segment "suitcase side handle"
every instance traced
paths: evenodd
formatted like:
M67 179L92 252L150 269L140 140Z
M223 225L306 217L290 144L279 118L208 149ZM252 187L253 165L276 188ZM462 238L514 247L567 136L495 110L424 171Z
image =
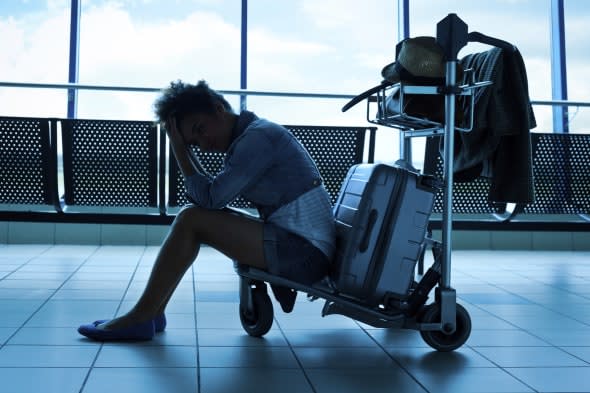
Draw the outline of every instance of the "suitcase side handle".
M366 228L361 241L359 244L359 251L364 252L367 250L369 243L370 236L378 217L378 213L376 209L372 209L369 214Z

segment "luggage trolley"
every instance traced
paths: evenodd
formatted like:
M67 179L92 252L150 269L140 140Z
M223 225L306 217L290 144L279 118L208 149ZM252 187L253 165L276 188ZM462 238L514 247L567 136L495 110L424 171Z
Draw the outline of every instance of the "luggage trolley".
M240 278L240 298L239 315L244 330L251 336L261 337L270 330L274 319L273 305L267 290L267 283L292 289L307 294L309 300L325 300L322 316L333 314L343 315L375 327L417 329L426 343L438 351L453 351L465 343L471 333L471 319L466 309L456 302L456 292L451 286L450 277L451 257L453 158L454 130L468 132L473 126L473 91L492 82L471 83L460 86L456 83L457 53L469 41L476 41L498 46L496 40L478 33L467 34L467 25L454 14L450 14L437 24L437 41L444 49L446 64L446 86L415 86L385 83L358 96L349 103L349 107L367 98L367 118L370 122L399 129L405 140L410 137L444 135L444 185L432 177L420 174L411 167L402 155L401 165L388 168L385 164L360 164L352 167L342 187L335 208L337 226L337 264L335 273L310 286L305 285L235 262L235 268ZM363 213L363 204L367 199L368 186L354 206L345 206L355 214L341 214L339 209L356 180L361 179L364 185L369 179L388 171L402 172L415 189L420 189L425 208L415 215L424 217L425 222L416 226L415 238L407 241L415 246L401 254L397 252L392 253L394 269L377 269L370 273L373 282L372 293L362 295L361 284L349 280L338 270L349 264L351 256L359 250L350 250L350 233L361 227L359 244L354 245L363 252L377 246L370 236L379 219L373 211ZM445 124L405 114L402 105L404 94L432 94L445 95ZM442 241L435 240L425 234L435 194L441 186L444 192ZM470 124L466 129L455 128L455 99L456 95L471 96ZM418 282L414 281L415 267L427 248L431 248L434 262ZM386 99L392 88L399 88L400 113L389 115L385 109ZM377 236L387 242L397 234L385 225L385 234ZM369 108L377 103L377 118L371 118ZM429 294L435 288L435 301L426 305ZM401 220L410 223L416 219L411 216ZM385 196L393 200L393 193Z

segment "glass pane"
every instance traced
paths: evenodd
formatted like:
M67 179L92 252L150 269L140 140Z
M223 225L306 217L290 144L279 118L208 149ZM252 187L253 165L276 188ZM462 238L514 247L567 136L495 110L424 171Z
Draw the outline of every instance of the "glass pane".
M249 0L248 27L248 88L258 90L264 90L355 94L381 82L380 69L391 60L397 38L397 16L396 1L386 0L375 0L368 2L353 0L295 0L287 1L265 0Z
M588 22L590 19L590 8L587 1L581 0L566 0L564 4L565 31L568 87L567 87L569 100L590 103L590 86L588 83L588 75L589 63L588 50L590 46L588 40ZM569 126L570 132L586 133L590 133L590 107L569 107Z
M83 110L78 110L78 118L95 119L138 120L154 120L153 108L153 104L159 93L157 91L153 92L106 91L94 90L81 90L79 93L79 102L84 103ZM230 95L226 97L236 112L239 108L239 96L234 96ZM212 83L211 88L217 88ZM193 81L186 80L188 83Z
M86 119L103 119L132 120L154 120L153 109L153 103L157 96L156 92L151 93L141 92L114 91L94 90L79 90L78 95L78 105L77 118Z
M68 2L23 1L9 0L0 2L0 54L0 79L5 82L30 83L66 83L68 76L69 34L69 6ZM48 89L11 88L0 86L0 104L3 116L64 117L67 109L67 92Z
M170 81L178 79L193 83L204 78L218 89L234 89L239 86L240 48L240 3L233 1L171 1L166 0L114 2L113 1L82 1L80 41L80 62L79 81L83 84L160 88L167 86ZM78 117L136 119L153 119L152 104L155 95L151 93L87 92L79 95Z
M248 0L248 89L256 91L268 91L356 95L380 83L382 79L380 72L384 65L392 61L397 39L397 2L389 0L376 0L368 2L353 0L296 0L286 1L264 0ZM340 110L348 99L294 98L296 99L249 97L248 108L254 110L260 115L282 124L323 125L349 125L370 126L366 119L366 100L344 113ZM385 138L378 145L376 159L393 161L399 157L397 132L386 128L383 132L377 132Z

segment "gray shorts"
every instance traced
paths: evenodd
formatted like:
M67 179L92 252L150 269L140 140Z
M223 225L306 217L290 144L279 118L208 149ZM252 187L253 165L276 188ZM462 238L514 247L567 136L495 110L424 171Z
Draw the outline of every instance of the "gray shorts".
M277 226L269 223L264 223L264 251L269 273L280 276L305 285L310 285L320 280L328 274L330 269L330 262L325 254L306 239Z

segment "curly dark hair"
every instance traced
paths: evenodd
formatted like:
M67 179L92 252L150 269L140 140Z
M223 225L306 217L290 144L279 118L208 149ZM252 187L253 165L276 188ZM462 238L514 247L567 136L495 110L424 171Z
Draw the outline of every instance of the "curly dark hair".
M169 87L165 88L154 103L154 111L158 122L166 122L170 116L174 116L177 121L181 121L188 113L202 113L213 114L215 110L215 105L221 103L226 110L233 113L232 107L222 95L209 87L205 81L201 80L195 85L189 83L185 83L180 80L176 80L171 82Z

